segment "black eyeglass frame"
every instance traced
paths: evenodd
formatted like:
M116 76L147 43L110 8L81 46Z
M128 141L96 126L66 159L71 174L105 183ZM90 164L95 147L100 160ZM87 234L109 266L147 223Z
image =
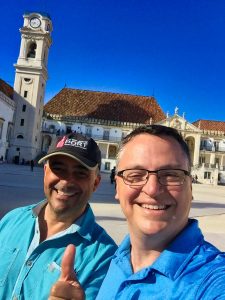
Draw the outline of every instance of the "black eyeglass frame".
M124 183L127 185L132 186L143 186L147 183L150 174L156 174L158 182L163 186L180 186L184 184L185 180L185 176L191 176L191 174L189 171L177 168L175 169L161 169L153 171L145 169L125 169L117 172L116 175L122 178ZM158 174L161 171L181 171L184 173L184 177L183 181L179 182L179 184L174 184L170 185L166 184L162 184L160 181L160 178ZM135 183L136 184L130 183L125 182L126 180L123 175L124 171L134 170L147 171L148 174L145 180L145 183L141 184Z

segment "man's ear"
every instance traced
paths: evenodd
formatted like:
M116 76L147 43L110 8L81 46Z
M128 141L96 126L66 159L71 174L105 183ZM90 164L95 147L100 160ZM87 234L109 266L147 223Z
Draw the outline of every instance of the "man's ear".
M118 181L118 177L116 174L115 179L115 185L116 183L115 187L116 191L115 189L115 199L119 202L118 188L117 179Z
M99 185L101 181L101 176L99 175L97 175L95 179L93 188L93 192L95 192Z
M190 186L192 194L192 198L191 201L195 200L194 199L193 194L193 187L191 177L190 179Z

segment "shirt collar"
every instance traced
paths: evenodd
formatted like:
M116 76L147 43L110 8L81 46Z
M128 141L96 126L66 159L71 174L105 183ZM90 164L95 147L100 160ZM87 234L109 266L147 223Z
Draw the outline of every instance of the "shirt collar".
M151 267L166 275L168 277L172 279L176 279L183 271L186 267L189 262L192 258L198 248L198 246L202 244L204 238L201 231L198 226L198 221L190 218L188 224L169 246L162 252L158 258Z
M81 236L86 239L90 241L92 237L92 233L94 229L93 223L95 222L95 218L92 210L89 204L88 204L86 209L84 213L76 220L74 222L67 230L67 233L72 233L77 232ZM33 207L32 210L33 217L37 218L44 206L47 205L48 201L47 200L43 200Z
M169 246L163 251L154 263L146 268L147 272L153 269L159 272L172 279L176 279L180 275L194 255L199 245L203 242L204 238L201 231L198 226L198 221L190 218L188 224ZM129 235L125 237L125 238L118 249L115 253L116 257L121 258L125 256L130 260L130 248L131 244Z
M92 235L94 228L95 218L92 210L89 204L88 204L86 209L84 213L77 221L77 223L80 219L80 224L78 229L77 232L84 238L90 241L92 239L93 233Z
M47 205L48 201L47 203L47 200L44 200L35 205L32 209L32 213L33 217L36 217L34 218L38 217L38 216L40 213L43 207Z

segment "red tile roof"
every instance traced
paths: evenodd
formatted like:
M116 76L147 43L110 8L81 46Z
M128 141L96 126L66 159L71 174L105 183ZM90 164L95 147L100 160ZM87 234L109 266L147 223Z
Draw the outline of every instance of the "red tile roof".
M1 79L0 80L0 91L2 92L7 96L12 99L13 99L13 93L14 91L12 87L4 81Z
M192 123L192 124L200 129L204 130L221 131L225 132L225 122L219 121L203 120L198 120Z
M49 101L44 107L44 111L51 114L66 116L75 116L105 120L136 123L149 123L151 117L153 123L161 120L165 118L165 115L161 108L154 97L132 95L106 92L101 92L84 90L67 88L63 88L60 92Z

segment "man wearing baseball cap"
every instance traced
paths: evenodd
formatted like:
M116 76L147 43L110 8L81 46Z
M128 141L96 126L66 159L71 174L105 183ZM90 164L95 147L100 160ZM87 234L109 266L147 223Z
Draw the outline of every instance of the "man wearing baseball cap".
M72 273L77 277L83 288L87 299L95 299L99 288L105 276L112 256L117 248L114 242L96 222L91 208L88 202L92 194L97 188L100 182L101 151L95 141L77 133L71 133L60 138L51 145L47 155L40 159L39 163L45 162L44 167L44 191L47 198L38 204L16 209L7 214L0 222L0 245L3 252L1 266L4 276L0 278L0 299L30 299L34 300L47 299L52 285L59 279L64 280L64 268L61 269L62 257L67 246L71 244L76 247L76 256Z

